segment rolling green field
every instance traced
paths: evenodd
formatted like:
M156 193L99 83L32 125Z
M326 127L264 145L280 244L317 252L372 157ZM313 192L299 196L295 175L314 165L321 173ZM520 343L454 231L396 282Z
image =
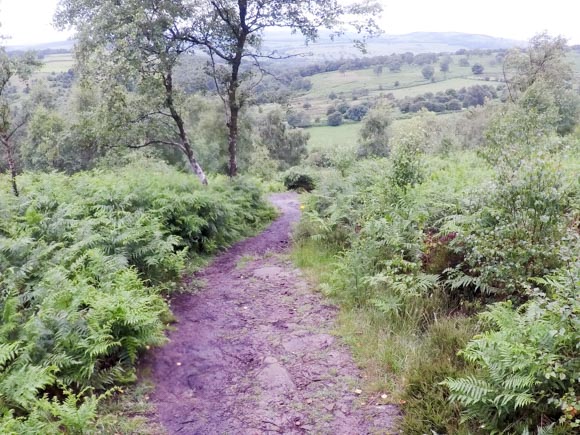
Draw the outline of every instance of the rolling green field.
M342 72L334 71L315 75L307 78L312 82L312 89L296 97L291 104L298 109L306 103L310 104L308 111L313 119L325 117L327 107L333 103L328 96L333 93L349 102L355 99L361 101L371 100L392 93L395 98L413 97L423 93L444 91L450 88L456 89L472 86L476 84L492 84L502 77L502 70L500 65L495 62L495 55L469 56L470 66L464 67L459 66L459 59L465 56L453 55L449 73L439 72L439 64L434 65L435 71L434 82L424 79L421 71L423 67L414 65L404 65L399 72L390 72L386 66L381 74L376 74L372 68ZM471 70L471 64L480 63L486 68L482 75L476 77ZM487 76L490 81L484 81ZM394 82L399 82L397 87Z
M54 54L48 55L42 60L43 64L40 73L58 73L65 72L74 67L74 61L72 53L68 53L64 54Z
M355 148L357 144L358 136L361 125L359 122L354 124L345 124L336 127L324 126L311 127L306 130L310 135L309 145L310 149L325 150Z
M362 125L361 123L347 123L336 127L328 126L313 126L304 130L309 133L310 137L308 144L310 151L317 150L329 151L336 150L355 150L358 146L359 133ZM393 120L391 128L392 133L395 135L406 128L411 120L410 118L402 118ZM444 117L451 120L454 117L461 116L461 112L455 113L446 113L436 115L439 117Z

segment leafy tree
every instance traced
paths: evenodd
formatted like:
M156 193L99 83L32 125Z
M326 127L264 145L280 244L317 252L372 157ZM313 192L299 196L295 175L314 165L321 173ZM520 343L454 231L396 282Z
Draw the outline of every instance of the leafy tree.
M52 169L63 170L67 170L66 153L62 149L63 142L61 137L65 130L68 126L63 118L56 112L39 106L31 115L26 137L21 147L21 153L24 166L33 169L39 169L48 170ZM54 146L56 142L60 146Z
M461 58L459 61L459 66L464 67L469 67L470 65L470 63L468 59L466 58Z
M434 68L433 66L429 64L430 65L426 65L422 68L421 72L423 76L426 80L430 80L433 78L434 74Z
M174 82L175 69L184 54L191 50L192 43L184 40L181 26L188 15L188 10L182 3L165 0L153 0L149 2L130 0L122 2L109 0L98 2L86 0L60 0L56 21L61 27L74 26L78 29L77 37L79 50L77 56L85 79L96 79L104 93L109 116L108 126L116 138L126 138L125 145L132 148L141 148L153 145L168 146L175 148L184 155L191 169L203 183L207 183L205 173L199 164L187 133L187 129L180 104L180 94ZM127 88L136 91L130 96L126 95Z
M261 142L267 148L271 158L278 161L280 170L288 169L289 167L298 165L307 152L307 145L309 134L299 129L291 128L285 120L285 116L281 110L277 109L270 112L266 115L261 124L259 130L259 137Z
M345 114L345 118L355 121L361 121L367 113L369 109L367 105L363 104L358 104L358 105L351 107L347 110Z
M293 127L298 127L302 128L307 127L311 125L311 120L309 114L304 111L297 111L291 110L286 114L286 119L289 125Z
M370 110L364 117L359 137L359 147L356 155L361 158L373 156L384 157L388 156L390 152L389 143L389 128L392 123L391 109L384 106L377 106Z
M421 53L417 55L414 58L413 62L417 65L425 65L432 64L436 62L437 62L438 56L437 54L433 53Z
M401 70L401 64L399 61L395 60L396 61L391 61L388 65L390 71L393 72L400 72Z
M17 174L16 147L16 136L29 120L30 114L30 108L26 106L18 95L10 92L10 86L14 79L19 79L27 82L34 68L40 65L33 53L28 52L18 56L9 56L4 46L0 45L0 143L3 156L10 174L11 180L12 190L15 196L19 196L19 191L16 179ZM0 44L3 42L0 37Z
M471 68L473 73L474 74L478 75L483 74L484 70L484 66L479 63L475 63Z
M337 0L299 0L291 2L283 0L275 0L267 2L260 0L199 0L194 2L182 2L187 11L187 23L179 37L206 52L211 60L210 74L214 78L218 92L223 101L227 116L229 157L229 176L236 176L238 171L237 156L240 111L250 98L256 71L264 71L261 62L265 59L283 59L278 53L265 51L263 44L263 34L265 30L272 27L289 29L302 34L307 42L313 41L318 38L319 29L324 28L340 33L346 25L353 27L360 33L374 34L379 30L373 18L381 9L377 2L353 3L346 5ZM249 62L254 68L241 68L245 62Z
M510 100L529 108L533 107L542 111L548 110L550 106L556 107L560 118L557 129L559 134L564 134L573 130L578 121L579 108L580 104L578 98L573 89L573 80L574 76L572 66L566 59L566 39L559 37L551 37L545 33L537 35L531 39L528 47L525 51L517 49L511 51L507 54L504 65L504 79L506 83Z
M337 111L334 112L328 115L327 122L329 126L338 126L342 124L343 122L343 117L341 113Z
M445 74L449 72L450 68L450 64L452 60L450 56L447 56L441 60L440 65L440 71L444 73Z

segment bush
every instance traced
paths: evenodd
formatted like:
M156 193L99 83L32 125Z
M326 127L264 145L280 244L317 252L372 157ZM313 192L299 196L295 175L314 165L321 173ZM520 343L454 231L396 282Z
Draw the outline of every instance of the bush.
M563 421L552 428L554 433L573 433L578 415L578 347L570 343L578 343L578 276L568 283L568 296L558 297L547 275L573 261L578 251L578 160L571 141L553 140L554 127L541 122L550 114L516 113L508 117L501 111L502 121L488 129L488 148L478 155L470 152L455 153L451 159L426 155L434 138L441 134L429 119L410 120L403 129L393 128L393 151L389 159L358 160L342 172L327 171L308 200L299 235L311 251L316 245L330 264L323 271L321 289L343 305L346 337L376 388L388 389L405 401L403 429L409 433L520 433L527 428L534 431L538 424ZM465 360L457 356L478 328L469 316L486 309L486 304L512 299L504 316L518 323L505 329L492 322L481 327L491 330L475 341L472 359ZM443 382L448 379L461 381L467 390L450 390ZM514 394L529 394L535 403L514 402ZM525 377L528 372L535 376L531 384L509 384ZM485 393L480 399L472 392L485 381ZM532 286L540 286L546 297L538 297ZM449 403L450 393L465 395ZM466 407L467 421L461 416L462 405ZM499 359L508 356L504 367ZM524 302L524 308L512 308Z
M290 169L284 173L282 178L285 186L288 190L302 190L310 192L315 189L316 185L315 179L311 172L302 168L296 167Z
M327 124L330 126L338 126L342 124L343 122L343 115L339 112L334 112L327 116Z
M388 156L390 152L389 143L389 128L392 123L392 116L391 109L387 107L377 106L369 111L364 118L359 135L359 146L357 152L357 157L362 158L374 156L379 157L384 157Z
M471 67L473 74L478 75L479 75L483 74L484 70L484 66L479 63L476 63Z
M496 299L511 298L517 302L525 301L530 278L545 276L562 265L562 251L576 236L567 230L571 219L567 212L573 188L559 168L558 163L549 158L538 157L529 161L521 161L519 169L498 179L495 185L485 187L481 193L475 195L467 213L457 222L460 226L458 236L452 243L458 254L465 257L464 261L451 273L449 283L453 289L463 292L464 296L471 297L476 293L483 297Z
M348 119L355 121L361 121L365 115L366 115L369 110L368 106L363 104L359 104L348 109L344 116L347 120Z

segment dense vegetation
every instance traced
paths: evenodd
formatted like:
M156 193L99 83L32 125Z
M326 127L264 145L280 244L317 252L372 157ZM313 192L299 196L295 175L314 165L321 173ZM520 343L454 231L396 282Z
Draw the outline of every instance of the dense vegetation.
M453 157L410 156L405 137L395 143L391 160L367 161L355 164L343 176L338 172L327 172L308 201L308 211L297 236L301 244L298 260L307 265L338 255L328 272L322 272L323 288L347 307L351 314L345 326L347 338L363 330L361 357L367 366L374 364L401 379L395 389L407 403L405 429L410 433L477 431L484 433L495 430L512 432L553 422L568 431L579 423L576 416L580 359L578 350L580 299L578 213L578 158L578 147L527 158L515 172L494 168L471 152L455 153ZM460 425L458 409L446 403L448 397L466 407L468 422ZM483 333L466 347L461 358L455 355L477 331ZM482 323L476 323L469 317L481 311ZM440 384L445 381L451 392L451 397Z
M194 178L158 163L144 162L113 171L102 170L69 176L58 174L31 174L20 177L21 193L18 197L0 191L0 288L1 292L0 403L2 433L74 433L94 429L98 396L113 386L135 380L135 359L145 348L163 343L165 326L172 318L164 297L176 289L188 262L228 245L258 228L273 217L273 210L262 201L259 186L247 180L230 181L219 178L212 179L211 188L203 188Z
M135 379L135 364L142 350L162 344L171 315L167 301L185 271L269 221L275 214L262 198L262 185L304 191L305 215L296 231L296 262L314 271L324 292L342 305L341 331L370 377L370 389L386 392L403 407L405 433L570 433L580 428L580 232L580 148L578 76L567 62L579 56L561 39L538 34L526 50L460 50L453 53L409 53L294 64L265 49L263 29L281 21L311 42L323 27L338 35L356 11L355 29L376 32L375 3L337 9L335 0L260 3L245 10L245 2L117 1L62 0L57 20L61 26L76 25L80 32L74 67L62 52L39 53L55 62L48 71L33 53L0 51L0 425L1 433L72 433L117 432L103 421L99 405Z
M557 76L530 69L518 96L505 104L491 104L450 120L423 112L388 133L388 121L382 128L375 119L388 119L388 113L378 116L371 111L363 121L360 144L383 136L370 154L389 158L356 160L357 151L350 159L329 157L325 164L313 161L321 169L316 188L306 200L306 213L297 232L296 262L316 272L323 291L343 305L342 331L372 379L374 389L391 391L403 404L405 433L571 433L579 429L580 338L580 234L578 226L580 200L580 138L577 133L562 136L562 101L550 97L563 91L562 83L548 83ZM538 55L554 40L542 40L530 57ZM552 50L546 68L556 67L559 58ZM578 97L572 109L577 123Z
M408 97L398 101L397 104L402 113L417 112L422 109L438 113L446 111L456 111L471 107L482 106L486 101L498 98L498 93L495 87L487 85L476 85L468 88L464 87L458 90L452 89L435 93L427 93L412 98Z

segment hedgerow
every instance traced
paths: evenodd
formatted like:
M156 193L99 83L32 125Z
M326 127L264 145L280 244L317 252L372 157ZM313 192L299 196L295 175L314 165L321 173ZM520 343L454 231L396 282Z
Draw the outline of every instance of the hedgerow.
M91 430L100 394L115 386L135 379L134 363L143 349L165 343L164 328L171 316L164 295L175 288L189 258L214 252L248 234L273 217L273 210L262 200L259 186L243 178L234 182L221 178L213 179L208 188L202 187L194 178L159 163L140 163L112 171L95 171L68 176L61 174L27 174L20 177L21 197L12 197L7 190L0 192L0 359L0 433L51 433L63 430L73 433Z

